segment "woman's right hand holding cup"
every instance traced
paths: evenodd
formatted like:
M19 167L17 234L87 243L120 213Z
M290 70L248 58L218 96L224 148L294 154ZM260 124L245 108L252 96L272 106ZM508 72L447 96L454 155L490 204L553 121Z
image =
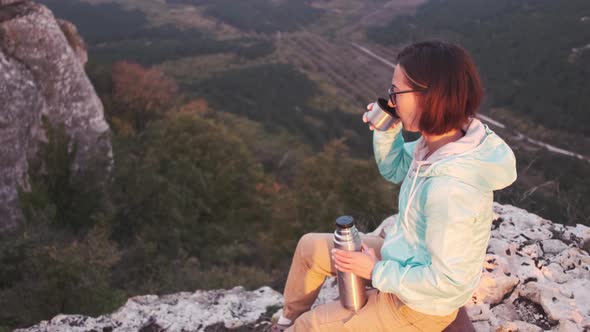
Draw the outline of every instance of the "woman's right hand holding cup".
M364 112L362 118L363 122L369 124L369 129L374 131L375 127L370 121L369 123L368 115L373 109L376 106L376 107L380 107L379 105L374 105L377 103L369 103L367 106L367 112ZM380 129L383 130L388 130L392 128L400 122L401 121L398 116L397 119L393 122L389 128L385 129Z
M364 123L367 123L368 121L367 115L370 110L372 109L373 105L373 103L369 103L367 106L367 112L364 112L363 115L362 119ZM370 130L374 130L374 126L373 125L369 123L369 128Z

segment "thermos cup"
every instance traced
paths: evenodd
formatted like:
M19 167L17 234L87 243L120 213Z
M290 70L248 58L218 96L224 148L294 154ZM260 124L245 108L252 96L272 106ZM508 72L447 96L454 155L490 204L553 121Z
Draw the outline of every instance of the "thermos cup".
M378 98L376 102L373 103L371 110L367 112L367 119L370 124L372 124L374 128L381 131L385 131L389 129L398 119L400 119L396 112L396 109L389 106L387 100L382 98Z
M337 271L337 280L341 304L345 308L356 312L362 308L368 300L365 286L366 281L361 277L349 272L343 272ZM335 248L348 251L361 251L361 240L359 232L355 226L354 219L350 216L342 216L336 219L336 228L333 239Z

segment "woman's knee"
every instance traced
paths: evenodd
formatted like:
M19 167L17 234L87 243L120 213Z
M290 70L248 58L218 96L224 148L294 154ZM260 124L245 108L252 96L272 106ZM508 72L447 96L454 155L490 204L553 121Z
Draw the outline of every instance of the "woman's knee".
M329 250L333 246L330 233L307 233L301 237L298 243L296 250L304 262L309 265L313 264L315 260L319 258L330 259L330 255Z

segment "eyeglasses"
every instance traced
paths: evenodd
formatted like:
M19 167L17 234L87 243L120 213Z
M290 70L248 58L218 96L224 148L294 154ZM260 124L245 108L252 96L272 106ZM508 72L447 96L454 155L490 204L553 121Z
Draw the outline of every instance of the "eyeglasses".
M391 86L388 90L389 98L392 103L394 106L397 105L396 100L396 95L405 93L416 92L423 92L427 91L427 89L415 90L410 90L394 92L394 90L393 92L394 86Z

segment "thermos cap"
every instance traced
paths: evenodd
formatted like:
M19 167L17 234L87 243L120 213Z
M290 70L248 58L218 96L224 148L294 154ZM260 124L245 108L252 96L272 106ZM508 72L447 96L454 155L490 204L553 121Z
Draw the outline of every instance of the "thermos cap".
M351 216L341 216L336 219L336 226L341 229L343 229L350 228L354 226L354 218Z

